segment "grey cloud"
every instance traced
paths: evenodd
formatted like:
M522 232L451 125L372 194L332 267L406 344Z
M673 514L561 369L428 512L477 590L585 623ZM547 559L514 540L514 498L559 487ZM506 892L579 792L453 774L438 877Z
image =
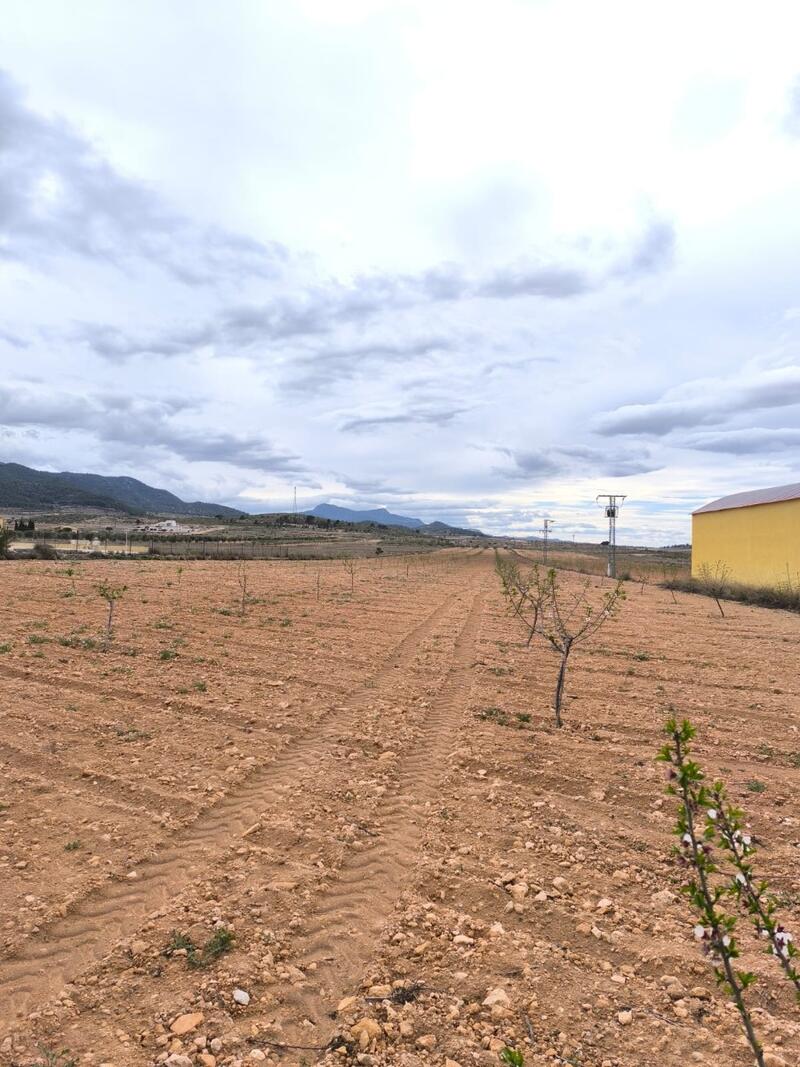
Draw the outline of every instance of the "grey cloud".
M6 330L0 329L0 340L18 349L23 349L29 347L28 342L12 332Z
M653 219L642 235L629 252L616 266L613 273L623 278L631 280L641 276L658 272L669 266L674 258L676 239L674 227L668 221Z
M434 425L440 427L446 425L459 415L470 409L462 407L458 408L451 407L447 408L429 409L419 408L400 413L380 416L360 417L349 419L340 426L341 430L347 432L364 432L369 430L385 428L394 425L415 424Z
M524 265L516 268L505 268L496 272L488 278L476 285L473 290L473 295L505 299L534 296L554 298L567 298L582 295L596 288L597 284L584 272L573 269L549 267L533 267Z
M175 417L191 405L176 398L132 398L126 395L103 393L88 397L61 393L57 396L43 395L13 386L0 386L0 426L38 427L91 433L104 442L134 446L139 450L154 448L164 449L188 462L218 462L266 472L301 472L305 469L298 456L275 449L267 440L257 435L243 435L194 429L175 422Z
M670 224L653 222L627 253L595 276L580 268L524 262L493 271L484 277L466 278L455 264L444 264L417 275L389 274L360 275L347 285L333 279L307 288L294 295L280 294L261 304L228 306L201 325L178 326L153 336L125 335L114 327L80 324L77 337L104 359L118 360L141 354L176 356L190 353L199 347L215 345L220 355L245 350L254 346L328 334L342 325L362 324L384 314L427 305L481 298L503 300L530 298L560 300L577 298L599 289L621 276L629 281L667 265L674 236Z
M698 434L682 443L688 447L705 451L743 455L753 455L778 452L797 449L800 444L800 428L747 428Z
M452 350L455 346L455 342L444 337L435 337L377 342L349 346L321 347L295 356L289 364L290 376L280 385L283 392L306 395L316 393L331 386L338 381L349 380L368 369L373 369L388 364L401 363Z
M680 395L673 399L674 391L663 399L650 404L626 405L600 416L595 425L596 432L606 436L637 434L663 436L677 429L724 422L727 417L740 412L789 406L800 403L800 367L789 367L763 372L759 375L732 381L720 380L707 380L690 383L680 389Z
M513 480L540 481L556 476L589 474L610 477L622 477L651 472L663 466L652 458L647 450L640 449L628 451L592 448L587 446L559 447L544 450L500 449L514 463L512 468L496 468L495 472L500 476Z
M148 261L189 286L204 285L222 280L239 281L250 276L275 277L287 260L286 250L276 243L265 244L218 227L200 225L168 207L147 185L125 178L96 153L90 142L61 119L43 117L27 107L17 86L0 70L0 257L42 265L56 254L69 254L126 266L136 259Z

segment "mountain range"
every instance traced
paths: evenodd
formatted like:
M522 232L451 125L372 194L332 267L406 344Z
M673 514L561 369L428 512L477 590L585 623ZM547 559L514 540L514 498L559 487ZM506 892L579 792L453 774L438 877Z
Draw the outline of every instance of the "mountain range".
M106 476L89 473L42 471L19 464L0 462L0 508L38 509L91 508L126 512L133 515L168 515L236 518L246 513L224 505L199 501L187 502L167 491L127 476ZM398 526L430 535L458 535L483 536L479 531L457 528L441 522L424 523L421 519L391 513L385 508L355 510L324 503L305 513L316 517L351 523L374 523L387 526Z
M437 521L426 523L420 519L391 513L385 508L367 509L357 510L324 503L305 513L318 517L353 523L370 522L390 526L399 526L419 531L428 535L447 534L458 534L468 536L484 536L480 531L456 527Z
M25 509L40 508L88 507L124 511L134 514L154 514L238 517L242 512L222 505L197 501L186 502L170 492L150 486L134 478L70 472L46 472L14 463L0 463L0 507Z

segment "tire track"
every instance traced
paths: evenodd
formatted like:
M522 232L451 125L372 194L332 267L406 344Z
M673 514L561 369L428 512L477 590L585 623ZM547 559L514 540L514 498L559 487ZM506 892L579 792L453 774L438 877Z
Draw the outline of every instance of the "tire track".
M451 668L429 712L394 791L386 797L378 813L381 835L372 846L357 853L341 868L338 879L317 899L313 918L297 948L294 963L304 972L314 963L313 987L307 982L287 992L284 984L270 990L282 1002L277 1012L271 1010L270 1017L277 1017L289 1042L294 1036L308 1044L325 1044L333 1035L335 1028L329 1017L337 1000L357 984L377 942L388 915L418 856L426 806L436 798L444 758L452 746L468 700L484 593L477 592L455 644ZM317 1030L309 1030L309 1021Z
M259 816L270 801L281 803L281 789L324 772L322 757L347 726L356 722L362 704L392 693L397 669L408 666L431 631L459 606L449 594L424 620L410 631L379 670L360 687L347 707L340 707L326 722L314 724L313 733L289 744L286 751L277 755L270 767L255 771L249 778L179 832L156 857L137 866L137 878L111 881L75 903L72 911L21 945L15 954L0 962L0 1002L4 1016L0 1017L0 1035L6 1032L35 1005L39 1006L83 970L106 955L117 942L135 932L148 914L166 905L189 882L198 869L208 869Z

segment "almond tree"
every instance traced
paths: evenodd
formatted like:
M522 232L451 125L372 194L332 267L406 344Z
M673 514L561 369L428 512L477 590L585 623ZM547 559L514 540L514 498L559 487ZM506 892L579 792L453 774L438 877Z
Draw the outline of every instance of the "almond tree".
M722 617L726 616L720 602L727 592L730 584L731 568L722 561L717 561L713 568L709 563L703 563L700 568L699 575L699 582L702 592L714 599Z
M560 589L555 569L550 569L544 580L545 593L542 604L543 616L541 631L544 638L561 657L554 699L554 711L557 728L563 726L561 713L568 662L574 647L594 634L611 618L617 614L626 596L621 579L603 596L600 605L596 607L590 600L591 579L586 579L575 593L570 594Z
M106 639L110 640L112 636L114 610L116 601L122 598L127 588L127 585L114 586L105 581L98 584L96 587L97 594L106 601L108 606L108 614L106 624Z
M696 731L687 719L680 724L672 717L665 726L670 741L660 750L657 759L669 765L667 793L677 797L679 802L677 822L674 831L680 842L676 852L690 873L684 889L700 920L694 927L694 935L712 961L717 982L732 996L757 1066L764 1067L764 1053L755 1031L753 1021L744 996L746 990L756 979L752 973L736 969L735 962L740 955L736 933L736 919L725 911L721 903L727 889L713 878L720 871L713 858L714 821L703 829L698 824L703 809L710 807L711 797L703 783L704 775L697 763L689 759L690 743Z
M546 577L543 577L538 564L533 564L529 571L523 575L516 563L508 559L501 558L500 554L495 549L495 564L503 589L503 594L508 601L511 611L523 624L528 631L526 646L530 645L537 631L542 614L543 605L549 593L549 587Z

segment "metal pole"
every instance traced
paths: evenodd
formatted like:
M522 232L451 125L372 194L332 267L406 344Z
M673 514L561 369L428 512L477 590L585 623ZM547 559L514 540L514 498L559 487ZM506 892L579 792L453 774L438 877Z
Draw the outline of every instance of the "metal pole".
M612 506L608 507L609 523L609 547L608 568L607 573L609 578L616 578L615 539L615 513L616 509Z
M616 520L619 509L626 496L622 494L600 494L595 498L599 503L601 499L608 502L604 505L609 523L608 552L607 574L608 578L616 578Z

